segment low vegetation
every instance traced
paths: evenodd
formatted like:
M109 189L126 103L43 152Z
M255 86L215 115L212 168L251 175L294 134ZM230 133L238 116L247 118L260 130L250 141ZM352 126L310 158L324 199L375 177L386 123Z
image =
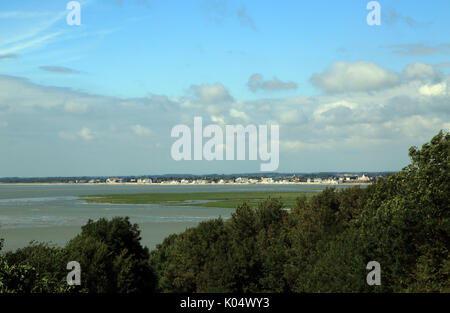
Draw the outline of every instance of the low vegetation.
M85 201L92 203L127 204L158 204L182 206L196 206L218 208L233 208L245 201L252 207L256 207L260 201L269 198L277 198L281 200L284 208L289 208L293 207L300 192L195 192L191 193L150 193L128 194L89 195L81 196ZM309 198L319 191L324 190L321 188L316 188L315 191L301 192L301 194Z

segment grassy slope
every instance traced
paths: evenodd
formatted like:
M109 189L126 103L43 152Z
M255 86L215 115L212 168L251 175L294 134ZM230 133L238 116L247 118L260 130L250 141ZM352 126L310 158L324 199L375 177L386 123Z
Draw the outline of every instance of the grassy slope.
M94 195L81 196L85 201L93 203L133 204L157 204L195 206L221 208L234 208L236 205L246 201L255 207L258 202L269 197L274 198L281 198L286 207L291 207L295 204L296 198L302 195L309 197L316 193L312 192L196 192L194 193L151 193L129 194L116 194ZM201 203L191 203L188 201L199 201L197 200L212 201Z

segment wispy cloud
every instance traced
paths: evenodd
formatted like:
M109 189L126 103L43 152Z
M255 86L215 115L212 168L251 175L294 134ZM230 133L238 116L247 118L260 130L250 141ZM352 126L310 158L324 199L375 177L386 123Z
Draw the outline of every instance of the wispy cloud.
M217 24L221 24L224 21L228 14L227 2L223 0L205 0L203 3L206 14L208 18Z
M4 47L4 46L12 44L31 39L48 30L58 22L62 20L66 17L67 13L66 11L61 11L60 13L54 14L52 18L48 19L49 18L41 19L35 23L31 23L27 30L28 31L23 32L15 35L13 31L10 36L5 40L0 43L0 47Z
M4 54L0 55L0 60L5 59L17 59L18 57L18 55L17 54L13 54L9 53L11 54Z
M417 20L410 16L403 15L399 13L394 9L390 8L386 8L388 9L384 10L383 16L382 18L385 23L389 25L392 25L402 23L407 25L411 27L416 27L421 25Z
M12 54L16 52L34 48L45 45L53 39L63 33L62 31L53 31L51 30L55 25L66 17L68 11L62 10L56 13L46 12L18 11L0 12L0 19L9 19L16 23L20 23L21 27L15 28L13 25L9 36L8 36L0 42L0 54Z
M247 14L245 5L237 12L237 16L239 23L243 26L247 26L256 31L257 29L255 24L252 18Z
M44 71L57 73L66 74L76 74L80 73L79 71L69 68L61 66L40 66L39 68Z
M144 5L148 7L150 6L149 1L145 0L135 0L134 2L139 5ZM126 0L128 1L120 0L111 0L109 1L113 1L113 2L121 7L122 7L124 3L128 3L132 1Z
M22 42L12 46L12 47L7 48L0 50L0 54L9 54L21 51L27 49L42 45L54 38L62 34L62 32L55 32L57 33L53 33L38 37L35 38L31 40Z
M257 31L256 25L252 17L248 14L245 6L243 6L239 9L232 8L230 2L223 0L203 0L203 7L207 18L211 21L219 25L220 25L226 20L232 18L236 18L240 25L244 27L249 27L254 30Z
M48 12L38 12L18 11L3 11L5 12L0 12L0 19L26 19L42 17L47 17L52 15L52 13Z
M441 44L433 46L429 45L421 44L403 44L399 45L395 45L387 46L387 48L391 49L392 53L397 54L408 56L422 56L436 54L450 54L450 44Z
M450 67L450 62L444 62L442 63L440 63L433 66L436 68L443 68Z

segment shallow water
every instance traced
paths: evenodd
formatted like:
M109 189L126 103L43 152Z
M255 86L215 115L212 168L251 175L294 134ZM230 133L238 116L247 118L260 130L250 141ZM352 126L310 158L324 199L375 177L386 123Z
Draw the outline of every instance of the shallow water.
M13 250L25 246L32 240L51 242L58 245L63 245L81 231L80 227L86 223L88 219L109 218L116 216L129 216L131 222L140 224L142 243L152 249L171 233L177 233L196 225L201 221L218 217L229 218L234 209L222 208L206 208L194 206L196 202L191 202L192 206L170 206L159 204L121 204L87 203L79 198L80 195L110 194L117 193L139 193L148 192L163 193L247 191L273 191L310 192L313 185L235 185L175 186L147 185L0 185L0 237L5 239L4 250Z

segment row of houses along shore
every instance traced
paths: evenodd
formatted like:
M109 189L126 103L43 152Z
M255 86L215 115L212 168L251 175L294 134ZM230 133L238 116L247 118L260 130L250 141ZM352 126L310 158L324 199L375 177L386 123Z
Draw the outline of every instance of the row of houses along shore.
M116 184L150 184L173 185L195 185L218 184L323 184L330 185L360 183L358 184L370 183L378 178L380 176L371 176L364 174L360 175L344 174L340 176L320 177L308 177L292 175L293 176L267 177L245 177L241 176L224 178L217 177L175 178L171 177L169 178L131 177L111 177L104 179L96 178L98 179L68 181L70 183L88 183L93 184L97 183Z

